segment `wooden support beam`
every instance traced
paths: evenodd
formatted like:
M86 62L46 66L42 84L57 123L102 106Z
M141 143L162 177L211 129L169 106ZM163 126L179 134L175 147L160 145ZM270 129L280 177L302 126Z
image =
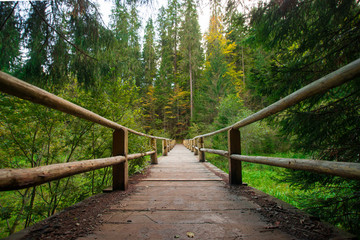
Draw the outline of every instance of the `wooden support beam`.
M205 138L201 137L199 139L199 158L198 158L200 162L205 162L205 152L200 149L203 148L204 148L204 139Z
M162 154L163 156L167 156L168 155L167 146L167 140L162 140Z
M156 140L155 138L151 138L150 141L152 148L152 149L155 153L151 155L151 164L158 164L157 153L157 149Z
M195 138L194 141L194 155L198 155L198 138Z
M113 165L113 190L127 190L128 186L128 161L127 157L128 153L128 132L125 128L124 130L115 130L113 133L113 156L123 156L127 159L125 161L119 164L115 165Z
M231 154L241 154L241 140L240 131L237 129L230 129L228 132L228 143L229 163L229 183L231 184L235 184L239 185L242 184L242 162L234 159L231 156Z

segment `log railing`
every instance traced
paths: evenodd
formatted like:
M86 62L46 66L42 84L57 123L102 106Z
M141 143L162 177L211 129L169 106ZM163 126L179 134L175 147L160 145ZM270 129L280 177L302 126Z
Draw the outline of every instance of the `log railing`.
M337 162L318 160L302 159L280 158L271 157L249 156L241 155L241 139L239 129L250 124L280 112L296 104L317 94L325 92L333 88L341 85L351 80L360 75L360 58L353 62L317 80L295 92L252 115L232 125L213 132L197 136L192 139L183 140L183 143L187 148L199 156L199 161L205 161L205 152L221 155L229 158L229 182L232 184L242 184L242 169L241 162L243 161L269 165L286 168L310 171L320 173L333 175L351 179L355 179L360 180L360 163L342 162ZM221 150L207 149L204 145L204 138L220 133L228 131L228 151Z
M5 93L42 105L101 125L114 130L113 135L113 144L112 157L55 164L27 169L0 169L0 191L13 190L31 187L58 179L106 167L112 166L113 172L113 190L126 190L128 186L128 160L139 158L150 154L152 164L157 164L157 149L156 140L162 140L162 150L164 157L171 150L176 143L174 140L145 134L123 126L117 123L107 119L95 113L34 86L5 73L0 72L0 90ZM143 153L128 154L128 132L149 138L152 147L151 151Z

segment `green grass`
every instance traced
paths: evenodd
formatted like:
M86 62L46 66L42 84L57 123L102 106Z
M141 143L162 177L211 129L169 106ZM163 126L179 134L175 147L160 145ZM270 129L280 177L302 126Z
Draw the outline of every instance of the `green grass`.
M311 191L306 192L292 187L287 183L281 182L280 178L285 169L277 167L253 163L243 162L242 166L243 182L248 184L250 186L262 191L266 193L290 204L298 208L301 208L301 199L305 197L309 194L312 194L316 192L320 192L320 189L315 189ZM229 171L228 166L228 162L227 158L213 154L206 153L206 160L213 164L222 170L228 173ZM269 154L265 156L291 158L307 158L306 156L298 154L288 153L283 153L279 154Z

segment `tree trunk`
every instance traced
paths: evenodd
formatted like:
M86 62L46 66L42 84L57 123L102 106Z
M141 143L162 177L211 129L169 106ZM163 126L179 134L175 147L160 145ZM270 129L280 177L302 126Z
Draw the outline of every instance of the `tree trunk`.
M191 51L189 51L189 69L190 85L190 118L192 122L193 116L193 84L192 73L191 56Z

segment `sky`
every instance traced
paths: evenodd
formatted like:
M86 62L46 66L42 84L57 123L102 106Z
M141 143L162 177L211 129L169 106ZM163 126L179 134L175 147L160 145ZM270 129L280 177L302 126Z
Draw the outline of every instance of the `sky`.
M162 6L166 7L168 0L152 0L152 3L148 5L139 6L139 14L142 24L140 32L140 37L144 36L144 31L147 20L152 16L153 21L156 21L159 9ZM203 35L208 30L210 15L210 0L199 0L198 8L198 12L200 29ZM99 4L100 12L102 13L102 17L105 23L109 28L111 10L113 7L113 0L95 0ZM243 3L247 8L251 8L251 7L256 5L260 0L236 0L240 3ZM225 10L226 2L227 0L222 0L222 4ZM242 13L242 7L239 3L239 9Z
M147 20L148 20L150 16L155 21L157 17L159 8L162 6L166 7L167 5L167 0L153 0L153 3L151 5L141 6L139 8L139 15L141 19L142 24L142 28L144 28ZM201 32L204 33L207 31L209 22L210 15L210 11L209 4L207 3L200 3L200 6L198 7L199 21ZM113 2L110 0L95 0L99 3L100 10L103 16L103 19L107 27L110 21L109 15L111 14L111 10L113 6Z

